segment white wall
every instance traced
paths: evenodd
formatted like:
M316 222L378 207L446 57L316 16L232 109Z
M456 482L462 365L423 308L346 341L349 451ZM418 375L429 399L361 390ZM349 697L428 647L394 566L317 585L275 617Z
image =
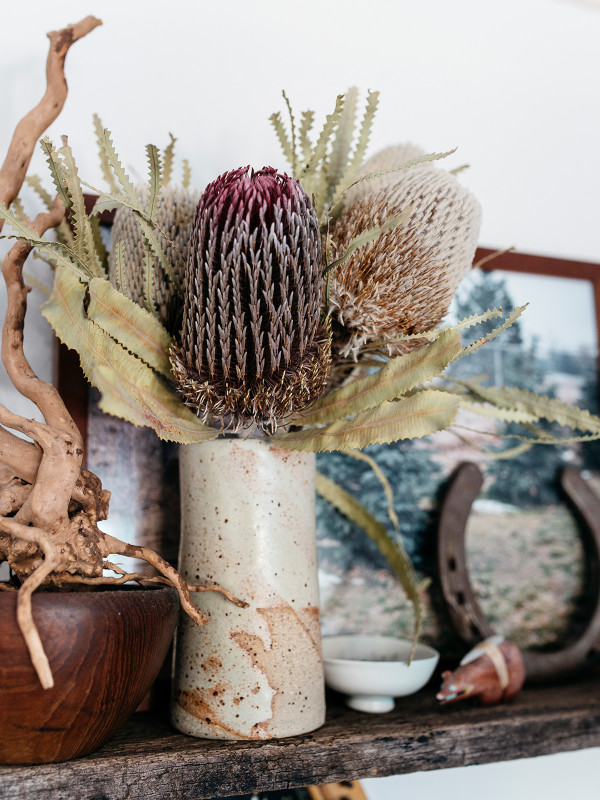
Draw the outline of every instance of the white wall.
M144 2L63 0L58 5L33 1L1 5L2 43L0 50L0 154L5 153L14 124L40 97L46 49L45 32L92 13L103 18L105 25L74 46L66 61L70 92L66 108L49 133L56 140L66 132L80 162L80 173L99 183L90 116L97 110L113 133L124 161L144 173L143 145L150 141L163 146L170 130L179 137L179 154L190 159L198 188L224 170L246 164L285 167L267 119L271 111L283 108L280 92L284 87L298 110L312 106L322 115L331 108L336 94L351 85L381 90L381 107L372 142L373 148L408 139L431 151L460 147L451 164L472 164L462 178L480 198L484 211L481 244L503 247L514 245L523 251L600 261L600 106L597 99L600 73L600 10L598 2L577 3L566 0L410 0L304 0L298 4L279 0L244 0ZM370 797L409 796L468 800L491 796L486 786L494 785L497 797L532 797L554 798L551 764L565 764L557 757L534 762L525 781L522 763L470 769L475 781L452 780L453 770L367 782ZM597 750L577 754L576 773L582 781L596 772ZM43 367L50 345L37 345ZM42 158L37 156L35 168L43 173Z

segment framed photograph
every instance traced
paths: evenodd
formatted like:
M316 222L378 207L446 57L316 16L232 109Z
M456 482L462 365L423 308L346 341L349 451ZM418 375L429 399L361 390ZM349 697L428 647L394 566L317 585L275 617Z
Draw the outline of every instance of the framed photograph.
M462 414L453 430L424 439L367 449L391 484L404 544L422 578L436 579L437 508L454 470L462 461L476 462L486 475L483 489L471 512L467 534L467 555L471 584L492 627L526 647L549 645L561 638L579 612L585 570L577 520L559 487L560 470L568 463L577 466L599 489L600 449L596 442L559 447L538 445L519 453L519 442L499 438L497 433L519 434L518 426ZM455 364L448 374L459 380L477 380L539 392L593 411L597 410L600 273L599 265L508 252L490 260L491 251L479 250L476 257L483 265L466 279L457 294L450 316L458 319L496 307L508 309L530 303L513 327L470 357ZM318 505L323 624L325 633L373 632L411 636L413 611L381 555L362 531L321 500ZM358 497L382 522L389 518L386 499L380 483L368 465L338 453L318 455L318 468ZM428 591L424 640L441 648L450 635L435 604L435 591ZM472 331L472 340L483 335L485 324Z

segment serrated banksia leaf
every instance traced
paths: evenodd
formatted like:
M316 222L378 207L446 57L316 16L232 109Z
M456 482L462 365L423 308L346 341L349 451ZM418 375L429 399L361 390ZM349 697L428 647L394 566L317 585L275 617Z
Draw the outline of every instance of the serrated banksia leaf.
M159 243L179 283L179 287L175 286L157 259L153 259L152 266L154 273L154 302L159 318L168 331L173 334L178 331L181 321L181 287L183 283L184 267L188 256L192 225L199 196L179 187L167 187L160 195L156 217ZM109 276L112 284L140 305L144 307L146 295L145 262L148 247L135 214L129 207L122 207L116 213L112 230L111 249L109 257ZM117 252L118 242L122 242L122 259L125 271L124 286L120 286ZM149 194L147 187L139 192L141 201L147 201Z
M481 214L479 203L450 173L427 164L359 183L331 232L338 253L343 253L351 240L366 230L383 224L389 216L412 206L410 221L385 233L375 241L356 251L333 273L330 292L330 312L335 322L335 341L341 357L356 357L362 347L375 343L389 342L385 349L389 355L403 352L415 343L392 343L395 337L427 331L435 327L445 315L458 285L471 267L478 238ZM390 167L398 165L398 156L412 158L416 148L403 148L404 152L389 147L382 155L371 160L378 169L387 169L385 156L390 156ZM360 171L364 174L374 171L368 161ZM366 191L371 183L375 183L375 191Z
M221 176L207 187L199 202L193 226L189 257L185 269L185 302L180 346L172 349L172 366L178 389L185 403L195 410L202 419L232 430L255 423L263 431L272 432L287 416L306 407L322 392L330 367L330 331L320 323L322 296L322 269L320 236L317 218L308 197L298 182L268 167L256 172L242 167Z

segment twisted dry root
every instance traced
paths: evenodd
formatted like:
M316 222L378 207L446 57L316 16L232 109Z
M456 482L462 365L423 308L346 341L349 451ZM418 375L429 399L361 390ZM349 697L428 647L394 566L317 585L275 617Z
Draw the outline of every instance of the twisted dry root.
M149 576L142 573L128 573L119 566L109 561L103 561L103 568L119 573L120 577L104 576L93 578L83 578L78 576L64 575L57 579L56 583L79 583L89 585L120 585L134 581L141 584L154 583L179 588L173 584L173 579L162 576ZM183 582L189 593L213 591L222 595L235 605L241 608L246 608L250 604L239 599L228 590L218 585L191 585ZM139 549L151 554L176 575L180 575L170 565L151 550L140 547ZM130 548L134 545L125 545Z
M60 556L48 533L38 528L24 525L13 519L2 518L0 522L0 528L15 537L36 544L44 554L44 559L41 563L22 584L18 591L17 604L17 622L20 630L30 654L31 660L43 688L45 689L54 687L54 681L47 657L32 615L31 595L60 564Z
M163 576L149 576L142 573L128 573L118 565L105 560L102 568L118 573L120 577L116 578L112 576L103 576L95 578L81 578L77 576L61 576L56 583L80 583L88 585L121 585L125 583L134 581L141 584L150 583L173 586L172 580ZM188 592L198 592L213 591L221 594L235 605L241 608L248 607L248 603L239 599L229 591L218 585L207 586L186 584ZM154 553L148 550L147 552Z
M199 625L205 624L208 620L191 600L190 592L214 591L220 593L237 606L243 608L247 607L248 603L239 599L225 589L217 585L211 586L190 586L172 566L153 551L145 547L125 543L111 536L105 536L106 540L112 554L122 555L142 560L156 568L167 581L177 590L183 610Z
M113 553L143 560L161 572L161 576L149 576L139 573L128 573L112 562L104 560L101 567L120 573L119 577L105 576L88 577L61 572L68 564L62 562L58 551L49 534L40 528L25 525L12 518L0 518L0 530L14 537L36 545L43 553L44 559L23 582L18 590L17 607L17 621L30 655L31 660L43 688L51 688L54 684L51 669L32 615L31 594L43 583L48 582L55 585L80 584L93 586L106 585L120 585L133 581L143 584L149 583L173 586L178 593L183 610L200 626L209 620L192 602L190 592L214 591L221 594L238 607L244 608L249 605L218 585L208 586L188 585L177 571L156 553L147 548L122 542L114 537L102 534L105 546ZM0 591L11 591L13 587L0 583Z
M178 587L173 585L173 581L163 576L149 576L142 573L130 573L118 568L119 577L109 576L101 576L93 578L87 578L71 575L62 575L56 578L55 585L68 584L101 585L122 585L128 582L136 582L142 585L151 583L169 586L178 589ZM246 608L250 604L241 600L226 589L218 585L192 585L183 583L189 593L196 593L212 591L220 594L240 608ZM116 565L109 565L105 562L105 568L113 571L117 571ZM1 583L0 589L4 587Z

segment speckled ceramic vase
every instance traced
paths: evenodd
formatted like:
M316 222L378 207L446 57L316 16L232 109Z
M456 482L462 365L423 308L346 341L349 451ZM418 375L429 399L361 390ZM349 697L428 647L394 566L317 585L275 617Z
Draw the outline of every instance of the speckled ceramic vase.
M194 601L211 620L201 628L182 615L175 645L172 722L182 733L213 739L265 739L286 737L314 730L324 723L325 709L320 630L315 523L315 455L282 450L265 441L228 439L180 448L182 530L179 569L189 583L218 583L250 604L246 609L239 608L212 591L195 595Z

